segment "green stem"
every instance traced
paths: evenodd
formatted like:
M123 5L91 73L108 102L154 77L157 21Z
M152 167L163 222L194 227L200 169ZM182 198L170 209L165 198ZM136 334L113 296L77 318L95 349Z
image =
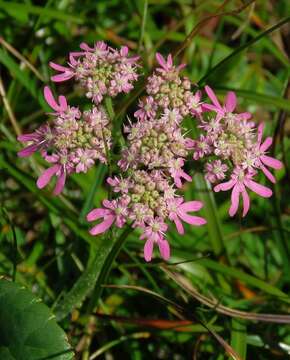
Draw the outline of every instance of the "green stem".
M140 52L142 46L145 30L146 21L147 17L148 4L148 0L144 0L143 13L142 19L141 30L139 41L138 48L138 52Z
M118 255L122 247L128 236L133 230L130 225L127 225L127 226L122 233L115 243L113 245L111 250L106 258L102 267L101 270L99 277L95 286L90 300L89 307L89 308L92 312L95 306L96 306L99 299L102 293L103 289L101 285L105 283L108 277L112 267L113 263Z
M86 269L75 283L69 292L56 304L54 312L58 321L66 317L76 306L80 305L92 290L94 290L91 301L94 305L96 303L101 293L101 286L108 275L113 262L121 249L122 246L132 229L131 227L127 226L115 242L110 239L102 239L100 245L93 261Z

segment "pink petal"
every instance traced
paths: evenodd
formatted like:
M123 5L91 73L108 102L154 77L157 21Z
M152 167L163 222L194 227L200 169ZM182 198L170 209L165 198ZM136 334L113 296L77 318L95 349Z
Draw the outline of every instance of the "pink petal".
M185 63L183 63L177 66L177 70L179 71L183 69L187 66Z
M265 125L264 123L260 123L258 127L258 136L257 140L259 145L261 144L263 134Z
M129 54L128 53L129 50L127 46L122 46L120 52L121 56L125 57Z
M66 174L65 171L62 170L60 175L57 180L55 188L53 192L54 195L59 195L62 191L64 187L66 178Z
M259 184L252 180L246 180L245 178L244 183L249 189L250 189L259 195L267 198L272 196L272 190L260 184Z
M167 69L167 65L164 58L160 53L156 53L156 59L161 66L166 70Z
M183 187L182 186L181 178L185 179L187 181L192 181L192 178L186 173L182 170L180 170L175 174L174 179L175 185L179 188Z
M229 181L222 183L219 184L214 187L214 191L217 192L222 191L220 190L225 191L230 190L236 183L236 181L234 180L229 180Z
M219 107L214 106L216 105L208 104L205 103L201 105L202 110L205 111L215 111L215 112L219 110L220 110Z
M72 78L75 75L72 73L65 73L61 74L55 75L51 77L51 81L56 82L61 82L66 81Z
M173 64L173 61L172 56L170 53L167 58L167 68L171 68Z
M260 151L264 152L265 151L272 145L272 139L271 137L267 137L260 147Z
M213 103L218 109L222 110L222 108L215 94L212 89L208 86L205 86L205 90L208 96Z
M50 107L56 111L59 111L60 109L60 107L55 100L51 90L49 87L50 86L45 86L44 89L44 96L46 101Z
M158 241L158 245L161 256L165 261L169 260L170 256L170 247L168 241L163 239L161 239Z
M269 156L264 155L260 157L260 160L266 165L272 168L277 169L277 170L282 168L283 167L283 163L280 161L274 158Z
M26 142L35 140L36 135L34 134L36 133L31 133L27 134L22 134L17 137L17 140L21 142Z
M245 112L243 113L237 114L237 118L243 120L247 120L251 118L252 116L253 115L249 112Z
M184 234L184 228L182 224L182 223L176 215L173 219L174 222L177 229L177 232L182 235Z
M174 184L175 184L177 188L181 188L182 187L182 183L180 179L180 177L174 177Z
M92 222L90 221L94 221L100 218L103 218L107 213L108 215L108 211L102 208L96 208L89 212L86 217L87 221Z
M192 177L183 171L181 170L180 176L187 181L191 182L192 181Z
M83 50L88 51L94 51L94 48L89 47L88 44L87 44L84 42L82 42L79 47Z
M152 240L150 239L148 239L145 244L144 247L144 257L146 261L146 262L150 262L152 258L153 249L153 245L154 245Z
M231 195L231 206L229 210L229 214L231 217L235 215L238 210L239 204L239 195L240 193L239 188L236 184L233 189Z
M45 170L40 176L37 181L37 187L41 189L45 187L50 181L53 175L55 175L60 168L60 165L58 164L55 165Z
M70 63L72 66L76 66L78 63L78 61L74 58L79 57L84 55L84 52L70 52L69 55L69 59Z
M95 226L89 231L91 235L97 235L102 233L108 230L112 225L115 219L115 216L113 215L109 215L104 221L99 224Z
M38 150L39 146L38 144L35 144L28 146L25 148L19 151L17 154L19 157L28 157Z
M185 222L192 225L200 226L206 224L206 220L204 218L196 216L193 216L186 213L180 213L179 217Z
M230 91L229 93L228 91L225 102L225 107L228 112L233 112L233 111L236 107L236 105L237 101L236 96L234 92Z
M188 201L190 202L186 202L180 205L179 208L181 210L184 212L192 211L196 211L200 210L203 206L203 203L200 201Z
M242 216L245 217L249 210L250 206L250 199L248 194L246 190L245 190L241 192L243 201L243 212Z
M276 183L276 180L272 173L263 165L261 163L260 168L263 172L266 177L273 183Z
M112 210L116 209L115 208L114 203L114 201L111 201L106 199L102 201L103 206Z
M61 72L66 72L70 69L68 68L63 66L55 63L53 62L49 62L49 66L53 69Z
M65 97L66 96L60 95L58 98L58 99L60 106L60 111L65 111L67 108L67 101Z
M112 186L116 186L118 183L118 181L117 180L110 177L109 176L106 180L107 183Z

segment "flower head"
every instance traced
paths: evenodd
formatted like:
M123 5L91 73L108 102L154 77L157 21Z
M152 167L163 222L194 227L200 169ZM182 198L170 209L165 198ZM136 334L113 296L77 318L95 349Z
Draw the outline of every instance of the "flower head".
M161 218L156 217L150 219L145 227L144 231L140 238L141 239L146 239L146 242L144 246L144 257L147 262L151 261L152 257L154 244L158 245L161 256L164 260L168 260L170 257L170 249L169 245L167 241L164 237L168 227Z
M184 200L181 196L176 198L170 199L167 200L167 204L169 215L169 219L175 223L177 230L179 234L184 234L184 229L181 220L189 224L199 226L206 224L206 220L201 217L189 215L188 212L194 212L200 210L203 206L202 202L198 201L194 201L184 202Z
M274 177L270 171L266 168L266 166L270 167L274 169L281 169L283 166L282 162L274 158L267 155L266 156L266 152L271 145L272 143L272 139L271 137L267 137L262 144L262 139L264 127L264 123L261 123L258 128L258 138L257 145L254 151L254 166L261 169L267 178L273 183L277 182L276 181Z
M83 51L70 53L69 58L68 68L51 62L49 66L60 73L51 77L51 81L60 82L68 80L74 77L85 91L87 97L98 105L106 94L113 97L122 92L127 93L133 89L132 82L136 81L138 77L137 72L137 66L138 57L128 57L128 47L123 47L119 50L109 47L103 42L97 42L92 49L85 43L81 43L80 47Z
M38 188L43 188L49 183L53 176L57 176L57 183L53 194L58 195L63 189L67 176L74 172L87 172L95 163L98 160L104 163L107 161L106 156L106 147L110 149L111 138L110 121L106 112L101 108L97 108L94 106L89 110L82 112L76 107L69 106L65 97L60 95L56 101L48 85L44 89L44 95L45 99L54 112L50 114L54 117L49 123L42 125L32 133L21 135L17 138L21 142L27 142L28 146L18 152L18 156L23 157L31 156L35 151L40 151L42 157L49 163L55 164L43 172L37 182Z
M218 192L222 190L222 191L226 191L232 189L231 200L231 206L229 210L229 215L234 216L238 210L239 204L239 200L240 194L242 195L243 205L243 218L248 213L250 206L250 199L246 190L246 187L261 196L267 198L272 196L272 190L252 180L255 174L254 172L246 172L241 168L236 168L231 176L231 178L229 181L219 184L214 187L214 191Z
M205 90L208 96L209 97L213 104L205 104L205 102L202 106L203 110L208 111L213 111L217 113L218 118L220 118L224 117L228 115L233 116L233 111L235 110L237 103L237 99L235 93L232 91L228 92L226 97L225 104L224 106L221 105L218 100L214 92L209 86L205 86ZM239 114L234 114L236 119L239 120L243 119L247 121L250 117L251 119L251 114L247 112Z

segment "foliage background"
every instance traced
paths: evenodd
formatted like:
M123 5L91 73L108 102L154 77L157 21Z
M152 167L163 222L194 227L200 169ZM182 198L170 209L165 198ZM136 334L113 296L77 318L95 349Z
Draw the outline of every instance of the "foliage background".
M289 204L289 118L290 103L289 99L290 3L286 0L229 1L201 0L91 0L1 1L0 6L0 104L0 206L0 274L25 286L51 308L68 337L77 359L197 359L226 359L234 351L243 359L287 359L290 353L290 326L276 322L289 322L289 318L277 316L289 312L290 263L289 250L290 213ZM257 121L265 121L267 134L274 136L273 154L284 162L285 167L275 175L280 180L274 187L274 195L269 201L252 196L252 208L246 219L228 217L229 196L212 194L199 172L198 164L189 162L188 169L195 180L184 188L186 198L202 199L205 203L203 213L209 224L201 229L187 227L186 235L179 237L173 228L169 235L173 255L167 268L157 258L150 264L143 263L141 243L136 233L130 233L119 253L119 243L111 250L107 237L90 237L84 219L87 212L105 198L108 189L102 184L108 170L100 164L85 175L72 176L62 196L54 198L49 191L38 191L34 182L44 164L38 156L28 159L17 159L16 152L20 149L15 136L21 131L28 132L45 120L47 108L42 97L42 89L50 77L49 60L64 63L68 52L77 49L80 42L93 43L97 40L104 40L115 46L128 45L132 52L140 53L144 66L144 76L151 71L156 50L165 54L176 52L179 60L187 63L186 73L194 83L212 85L222 97L226 89L236 89L241 107L253 112ZM143 89L141 80L135 93L114 103L118 122L126 121L126 112L131 116L135 109L134 96ZM79 101L77 90L69 82L57 87L58 92L66 94L72 103ZM251 313L275 314L269 317L261 315L257 321L242 320ZM229 316L229 309L245 311L242 315ZM282 21L272 33L265 31ZM115 288L102 288L101 284L112 284ZM114 244L119 238L119 233L113 233ZM221 305L227 306L226 313L221 313ZM78 284L73 292L68 292L74 284ZM211 309L205 302L211 301ZM111 266L110 275L105 276Z

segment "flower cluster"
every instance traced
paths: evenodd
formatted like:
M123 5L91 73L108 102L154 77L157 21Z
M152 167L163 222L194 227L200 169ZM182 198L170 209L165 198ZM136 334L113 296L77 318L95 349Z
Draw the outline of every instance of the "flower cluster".
M126 145L122 149L117 164L120 172L107 178L107 182L111 188L109 199L103 201L103 207L94 209L87 215L87 221L92 222L99 221L90 230L91 235L98 235L108 230L113 224L120 228L127 224L141 231L140 239L145 240L144 249L144 257L146 261L151 261L155 243L163 259L168 260L170 256L170 248L166 235L170 221L174 224L179 234L184 234L184 223L200 226L206 223L204 218L190 214L201 209L203 205L200 201L186 201L179 191L184 181L193 181L184 168L186 161L189 157L204 162L205 178L213 184L215 192L232 190L231 196L230 217L237 213L241 196L243 203L243 217L250 209L250 200L247 190L251 190L263 197L271 197L272 190L254 181L259 169L274 184L275 178L268 168L279 169L283 166L280 161L269 156L267 152L272 143L272 138L263 139L264 124L256 125L248 112L240 113L235 112L237 102L235 93L229 92L226 97L225 104L221 105L212 89L206 85L205 91L212 103L203 103L201 91L193 92L189 78L180 75L185 65L174 66L171 54L166 59L157 53L156 58L158 65L152 75L148 77L145 96L140 99L138 108L134 114L134 120L124 127ZM97 42L93 48L84 43L80 45L81 51L70 53L67 67L50 62L50 66L59 73L51 77L52 81L61 82L74 78L85 92L86 97L91 100L85 110L70 106L64 96L54 97L49 87L44 87L44 96L49 106L53 109L52 120L42 125L32 133L19 136L17 140L29 144L17 154L21 157L27 157L38 151L50 165L41 175L37 181L37 187L44 188L54 176L57 178L54 193L59 194L63 189L67 175L75 173L85 172L98 161L106 164L108 152L112 146L111 132L112 122L101 102L107 97L114 97L121 93L128 93L137 79L138 56L129 57L127 46L117 50L110 47L103 42ZM195 118L200 133L199 138L193 140L187 136L182 124L185 117Z
M59 96L59 103L55 100L49 87L44 87L44 96L47 102L55 112L51 114L54 119L41 126L33 133L18 136L18 141L31 143L27 147L18 152L18 156L25 157L32 155L35 151L40 151L42 156L51 166L42 173L37 182L37 187L42 188L46 186L54 175L58 178L56 184L53 194L58 195L63 189L67 175L76 172L76 173L85 172L94 164L96 160L106 163L106 147L110 147L111 140L110 121L108 116L104 109L93 107L89 110L82 112L77 108L68 106L65 97Z
M127 92L132 89L132 82L137 79L136 68L136 57L128 58L128 47L122 47L120 51L109 48L105 43L100 42L92 49L85 44L80 44L84 52L70 53L70 69L51 63L52 67L59 70L61 74L53 76L52 80L58 82L66 80L74 76L86 89L88 97L92 97L94 101L87 110L82 111L77 107L69 106L65 97L61 95L56 101L48 85L44 89L44 97L49 106L53 109L52 120L41 126L32 133L18 136L20 142L28 143L30 144L17 154L21 157L28 157L38 150L41 155L51 166L42 173L37 182L38 188L44 188L55 175L57 179L54 194L59 195L64 187L67 176L73 173L85 172L97 162L107 163L107 152L111 146L111 121L101 102L104 95L113 96L122 91Z
M275 178L267 167L278 169L282 168L282 163L278 160L271 157L266 154L272 143L272 138L268 137L262 142L264 126L263 122L257 128L255 124L251 119L251 114L247 112L239 113L234 113L237 103L235 92L228 92L224 106L221 105L213 91L209 86L205 86L205 91L213 104L202 104L202 109L203 113L200 119L199 127L203 132L198 140L194 140L194 150L193 159L198 160L204 158L206 159L205 170L205 176L207 180L214 184L218 183L214 187L214 191L218 192L232 189L231 204L229 211L230 216L234 216L238 210L239 204L239 197L242 196L243 204L243 216L247 215L250 205L250 200L247 192L247 188L253 191L263 197L270 197L272 194L272 190L260 184L253 180L260 169L270 181L275 183ZM220 183L219 182L230 177L228 181Z
M52 76L51 80L55 82L62 82L74 78L78 81L85 92L87 97L91 99L95 104L99 104L103 100L104 96L114 97L121 92L128 93L133 89L133 83L138 79L137 68L137 64L138 56L128 57L128 47L124 46L119 50L111 48L103 42L99 40L92 49L85 43L79 44L82 51L69 53L69 67L65 67L61 65L50 62L50 67L59 72L57 75Z
M196 98L190 91L190 83L188 79L180 77L179 73L183 66L175 67L170 54L166 60L158 53L156 57L160 66L153 75L148 78L147 95L139 104L139 109L135 112L136 122L125 127L124 131L127 136L127 147L122 150L121 158L118 162L122 175L106 179L116 195L113 200L105 200L103 204L104 208L93 209L87 216L88 221L103 220L89 231L94 235L105 232L113 223L118 227L123 227L125 223L129 223L134 228L139 227L142 232L140 239L146 240L144 247L144 256L146 261L151 261L154 243L158 245L161 255L166 261L170 256L170 248L165 236L168 226L167 221L173 221L180 235L184 233L182 221L190 224L199 226L206 223L204 218L188 214L201 209L202 203L198 201L185 202L183 197L176 192L182 185L182 179L191 181L191 177L183 169L185 161L193 144L192 140L184 137L180 124L185 115L195 112L199 105L193 108L191 98Z
M158 67L153 75L148 78L146 89L148 96L144 101L140 101L140 110L136 113L137 117L141 119L154 117L156 110L158 107L162 109L167 117L171 115L176 122L182 121L183 117L190 113L197 114L201 111L200 102L199 104L201 93L199 92L193 94L191 90L191 81L186 77L181 77L180 72L186 65L182 64L177 67L173 65L172 55L169 55L166 61L158 52L155 57L161 67ZM168 113L170 110L173 114Z

